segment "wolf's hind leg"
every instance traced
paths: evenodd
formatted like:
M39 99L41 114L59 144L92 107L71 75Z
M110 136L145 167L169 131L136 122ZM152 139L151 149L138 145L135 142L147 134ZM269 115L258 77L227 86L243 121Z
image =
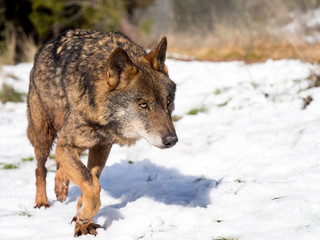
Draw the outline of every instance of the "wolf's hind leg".
M37 136L37 141L33 142L33 144L37 161L37 167L35 171L36 179L36 193L35 208L39 208L43 206L45 207L49 207L50 205L47 198L46 191L46 178L47 170L45 166L45 164L50 153L50 149L53 141L54 140L49 137L41 134L43 134L44 133L40 133L36 135Z
M45 165L47 158L44 154L43 156L40 151L36 149L35 150L37 161L37 167L35 171L36 179L36 193L35 208L39 208L43 206L45 207L49 207L50 205L47 198L46 191L46 178L47 170L45 166Z
M35 154L37 161L37 167L35 171L36 179L36 194L35 207L39 208L43 206L48 208L50 205L47 198L46 191L46 178L47 170L45 166L46 161L49 156L51 147L56 136L56 131L48 120L40 107L34 103L33 105L29 106L28 111L28 115L29 123L27 131L28 137L34 148Z

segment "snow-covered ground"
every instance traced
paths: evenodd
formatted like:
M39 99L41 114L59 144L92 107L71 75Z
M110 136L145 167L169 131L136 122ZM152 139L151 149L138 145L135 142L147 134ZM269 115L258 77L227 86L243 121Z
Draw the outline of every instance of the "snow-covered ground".
M248 65L241 62L218 63L198 62L184 62L167 60L170 76L177 84L176 107L174 115L182 117L175 125L180 142L170 150L159 150L142 140L130 148L114 147L100 180L102 188L101 193L102 206L94 220L102 226L97 236L82 236L78 239L103 239L122 240L145 239L171 240L190 239L198 240L231 239L319 239L320 235L320 88L308 89L312 65L293 60L268 61L264 63ZM34 209L35 187L35 161L25 161L21 159L35 156L26 136L26 103L0 103L0 240L19 239L72 239L75 225L70 222L75 213L77 199L80 193L79 188L72 184L66 203L56 201L54 190L55 160L48 160L47 192L51 207L47 209ZM20 91L27 92L29 72L32 64L20 64L16 66L4 66L0 72L0 82L6 82ZM305 110L301 109L302 99L310 94L314 100ZM9 164L15 164L16 169L2 169ZM196 115L187 114L191 109ZM18 80L12 79L13 74Z

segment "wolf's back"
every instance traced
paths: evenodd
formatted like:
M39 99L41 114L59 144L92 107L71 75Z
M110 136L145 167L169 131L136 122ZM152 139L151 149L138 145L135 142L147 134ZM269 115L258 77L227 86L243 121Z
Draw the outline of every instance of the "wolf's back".
M79 87L84 88L91 82L100 77L106 72L109 57L112 51L119 47L124 49L133 60L138 57L145 55L146 51L140 46L121 33L114 33L102 34L97 32L86 30L70 30L53 39L39 49L35 56L34 65L34 71L35 81L49 81L56 86L59 86L58 82L64 81L65 86L69 85L80 84ZM50 83L46 87L52 87Z

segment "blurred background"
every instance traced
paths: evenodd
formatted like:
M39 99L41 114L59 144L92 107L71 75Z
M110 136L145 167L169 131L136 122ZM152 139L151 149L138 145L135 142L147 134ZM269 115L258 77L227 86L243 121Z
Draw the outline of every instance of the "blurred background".
M18 62L32 61L36 49L51 38L68 29L80 28L97 30L101 32L120 31L128 35L131 39L148 48L160 40L163 35L168 36L169 48L169 57L187 60L193 59L215 61L222 61L241 60L247 62L260 62L270 59L293 58L315 63L319 62L320 50L320 0L271 0L267 1L259 0L0 0L0 64L14 64Z

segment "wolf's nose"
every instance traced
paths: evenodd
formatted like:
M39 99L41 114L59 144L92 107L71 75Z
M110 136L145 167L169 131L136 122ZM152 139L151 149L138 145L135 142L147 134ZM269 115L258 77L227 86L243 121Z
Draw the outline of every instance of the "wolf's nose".
M176 135L168 135L164 137L163 136L162 141L163 143L166 148L169 148L173 146L177 143L178 139Z

